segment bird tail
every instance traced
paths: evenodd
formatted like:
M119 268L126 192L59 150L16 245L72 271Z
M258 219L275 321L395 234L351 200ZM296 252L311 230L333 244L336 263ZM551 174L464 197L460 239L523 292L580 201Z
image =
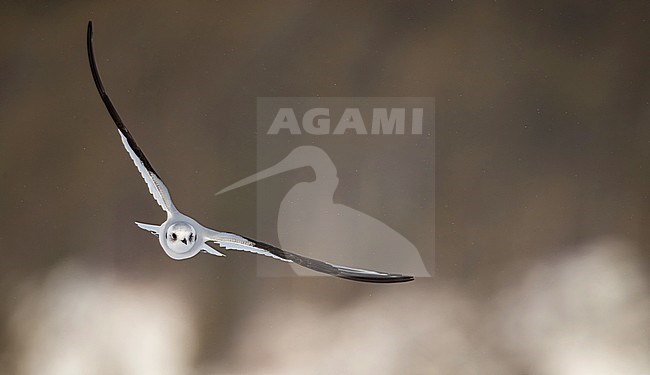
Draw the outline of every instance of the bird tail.
M136 225L142 229L150 232L157 237L161 236L160 235L160 226L135 222Z

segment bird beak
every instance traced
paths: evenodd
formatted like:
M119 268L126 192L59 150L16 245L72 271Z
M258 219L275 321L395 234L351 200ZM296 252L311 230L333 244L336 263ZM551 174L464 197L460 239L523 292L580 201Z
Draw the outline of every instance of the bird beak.
M247 185L275 175L299 168L312 165L313 157L309 157L315 153L309 151L312 146L303 146L295 149L286 157L275 165L243 179L222 189L214 195L218 195Z

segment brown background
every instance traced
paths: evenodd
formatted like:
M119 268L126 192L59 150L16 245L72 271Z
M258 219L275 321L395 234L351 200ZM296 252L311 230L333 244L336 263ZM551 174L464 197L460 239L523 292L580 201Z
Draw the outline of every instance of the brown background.
M4 2L0 7L0 313L0 373L293 373L320 372L557 374L650 372L648 265L650 200L649 11L647 2L401 2L290 2L268 3L236 2ZM327 278L256 278L256 257L231 253L225 260L201 256L179 263L167 258L152 237L133 226L132 221L160 222L164 219L124 151L93 86L86 59L85 34L88 19L94 20L97 61L116 106L174 195L176 205L205 224L242 233L255 233L255 193L253 188L222 199L212 193L255 170L256 97L283 96L428 96L436 98L436 231L435 277L397 286L366 285ZM174 152L181 145L193 145L184 152Z

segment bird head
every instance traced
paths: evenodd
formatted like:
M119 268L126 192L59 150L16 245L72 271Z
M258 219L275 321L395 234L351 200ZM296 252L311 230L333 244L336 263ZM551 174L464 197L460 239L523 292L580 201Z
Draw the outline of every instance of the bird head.
M188 223L184 222L176 222L168 227L165 234L165 242L169 249L176 253L181 254L189 252L193 247L196 240L196 231L194 227Z

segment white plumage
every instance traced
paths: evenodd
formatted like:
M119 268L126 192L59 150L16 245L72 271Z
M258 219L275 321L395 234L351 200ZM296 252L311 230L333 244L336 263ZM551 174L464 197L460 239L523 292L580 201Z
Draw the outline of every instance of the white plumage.
M167 220L158 226L150 224L135 223L142 229L150 232L158 237L161 246L167 255L172 258L178 260L186 259L194 256L200 252L205 252L213 255L222 256L225 255L206 244L212 242L228 250L236 250L259 254L287 262L292 262L316 271L351 280L371 282L382 282L386 283L411 281L414 277L402 275L340 266L313 259L280 249L274 246L232 233L213 230L205 227L192 218L178 211L174 205L168 190L143 153L122 121L117 111L106 93L97 69L92 44L92 22L89 22L87 32L87 44L89 61L93 78L100 96L119 131L123 145L145 181L150 192L156 201L167 214Z

